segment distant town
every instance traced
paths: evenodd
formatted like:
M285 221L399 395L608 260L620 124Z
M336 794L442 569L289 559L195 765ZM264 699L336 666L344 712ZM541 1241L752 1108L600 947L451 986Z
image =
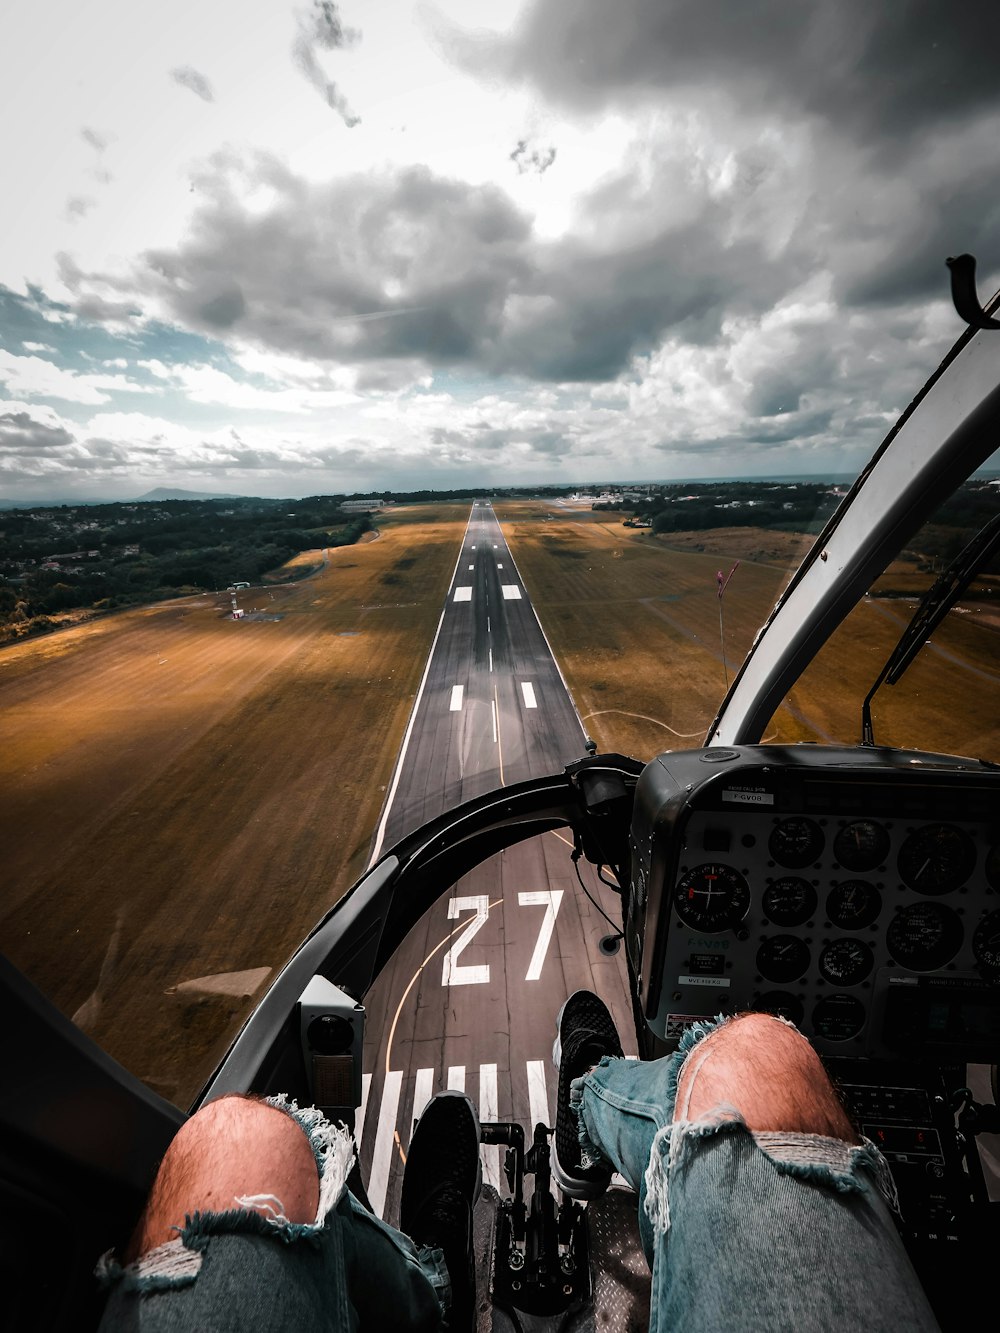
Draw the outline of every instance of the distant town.
M519 488L470 488L360 496L318 496L297 500L232 497L143 499L138 501L5 509L0 515L0 644L54 630L64 621L185 594L223 591L237 582L255 582L305 550L351 545L400 504L465 501L486 495L494 499L541 499L562 506L620 513L623 525L669 541L670 534L736 527L817 533L849 490L847 484L816 481L754 481ZM955 556L972 531L1000 508L1000 482L987 478L965 484L921 537L921 555L938 564Z

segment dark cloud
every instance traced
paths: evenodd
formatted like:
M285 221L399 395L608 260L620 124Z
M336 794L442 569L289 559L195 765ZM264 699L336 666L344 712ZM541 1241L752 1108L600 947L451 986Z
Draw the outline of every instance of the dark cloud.
M99 154L102 154L112 140L112 136L103 135L89 127L83 127L80 132L83 139Z
M213 334L226 329L259 346L310 358L370 367L377 380L393 362L411 369L463 366L491 374L513 373L537 380L588 381L612 379L671 332L699 344L715 339L727 313L754 314L766 310L809 271L803 257L790 250L778 258L767 256L766 239L732 239L725 201L701 199L682 222L674 220L666 186L619 182L587 201L580 233L544 243L535 236L529 218L499 188L442 178L421 167L315 185L271 161L258 161L249 169L225 163L179 249L148 253L144 268L114 290L111 278L95 274L93 285L67 260L64 279L81 300L102 300L117 319L114 297L124 289L161 300L179 325ZM244 189L264 183L273 193L269 210L248 212L240 202Z
M73 443L73 437L65 428L52 426L37 420L28 413L23 412L8 412L0 414L0 450L25 455L48 455L54 450L60 450Z
M655 0L623 0L611 6L602 0L534 0L513 34L487 38L454 30L449 35L450 48L468 68L532 83L551 98L579 108L594 109L709 84L742 101L766 101L836 120L841 127L868 142L912 138L932 124L967 118L1000 102L994 59L1000 35L1000 8L991 4L957 11L935 0L900 0L882 6L865 0L841 0L836 4L805 3L797 0Z
M214 95L209 80L200 72L188 66L174 68L170 72L170 77L179 85L188 89L205 102L214 102Z
M447 447L449 452L475 455L477 459L490 459L502 454L512 446L520 446L544 457L557 458L572 452L573 440L565 431L544 426L524 427L497 427L484 420L468 427L460 428L437 427L432 429L429 436L432 444Z
M514 162L519 174L544 174L554 162L558 152L553 146L533 147L527 140L521 139L510 154L510 160Z
M345 97L334 82L328 80L319 62L318 55L320 51L342 50L353 46L360 38L360 33L343 25L336 5L330 0L314 0L311 9L297 16L298 31L292 49L293 58L297 66L309 82L323 97L329 107L338 113L349 129L360 123L360 117L353 113Z
M68 219L74 221L81 219L94 207L96 201L92 197L82 196L72 196L67 200L65 212Z
M258 164L257 176L272 187L276 201L266 213L247 214L234 193L220 186L197 214L190 238L177 251L149 253L140 282L167 302L173 314L186 325L212 333L225 326L269 348L322 359L360 363L405 360L425 366L487 358L490 343L500 336L506 297L531 278L526 253L531 224L499 189L440 178L420 167L391 176L356 177L321 186L304 181L274 163Z

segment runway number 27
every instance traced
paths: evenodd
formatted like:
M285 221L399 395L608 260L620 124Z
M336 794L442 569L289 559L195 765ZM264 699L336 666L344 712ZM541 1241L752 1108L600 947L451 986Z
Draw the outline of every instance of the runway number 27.
M442 985L484 984L490 981L490 964L461 964L459 957L489 918L489 898L486 894L454 897L448 901L448 917L454 921L467 911L475 914L444 955L442 970ZM520 907L544 907L537 938L525 978L528 982L539 979L550 942L564 890L519 891L518 900Z

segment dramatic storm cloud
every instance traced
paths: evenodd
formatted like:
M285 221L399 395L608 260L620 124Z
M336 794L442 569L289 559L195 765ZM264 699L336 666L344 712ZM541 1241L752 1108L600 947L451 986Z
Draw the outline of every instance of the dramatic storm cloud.
M977 253L984 294L1000 279L1000 86L991 68L1000 15L991 8L957 18L929 0L829 5L770 0L749 8L735 0L526 0L392 0L261 12L251 25L237 0L218 0L215 25L184 0L152 31L123 0L96 0L89 28L63 44L31 6L16 11L27 49L47 52L33 83L48 90L51 112L10 143L8 232L0 275L0 412L68 432L66 460L92 459L94 484L132 472L149 483L215 475L221 489L289 493L304 475L311 489L514 480L656 479L681 476L849 471L858 468L962 330L948 299L946 256ZM10 92L25 68L8 56Z

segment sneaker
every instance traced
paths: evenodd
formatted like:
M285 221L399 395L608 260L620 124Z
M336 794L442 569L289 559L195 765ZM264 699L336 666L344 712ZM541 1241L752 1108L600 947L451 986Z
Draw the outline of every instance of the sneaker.
M557 1115L552 1165L553 1177L567 1196L583 1199L594 1198L604 1193L610 1184L613 1169L607 1163L585 1169L581 1163L581 1148L576 1117L570 1106L570 1084L606 1056L623 1057L622 1046L611 1014L602 1001L591 992L580 990L569 997L559 1012L553 1058L558 1071Z
M437 1094L428 1104L414 1129L404 1171L400 1207L400 1229L419 1245L443 1250L452 1288L452 1302L443 1327L464 1333L476 1327L475 1263L473 1245L473 1210L481 1192L480 1129L475 1107L466 1094L451 1090Z

